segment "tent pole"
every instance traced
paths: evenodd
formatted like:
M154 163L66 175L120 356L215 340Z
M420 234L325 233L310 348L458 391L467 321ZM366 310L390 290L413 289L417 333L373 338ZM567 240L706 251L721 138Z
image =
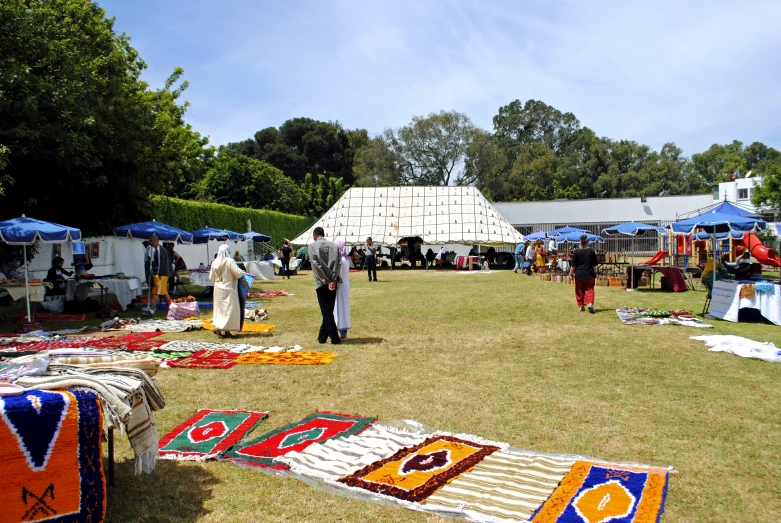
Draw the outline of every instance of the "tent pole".
M32 322L31 317L30 298L28 278L28 272L26 250L26 245L23 245L23 256L25 271L25 282L27 302L27 322Z

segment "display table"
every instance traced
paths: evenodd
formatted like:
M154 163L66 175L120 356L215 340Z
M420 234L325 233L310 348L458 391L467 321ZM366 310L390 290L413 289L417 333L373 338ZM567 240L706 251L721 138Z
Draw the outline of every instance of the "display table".
M190 272L189 276L191 284L202 287L213 287L214 283L209 279L209 272L195 272Z
M65 301L76 299L83 300L87 298L90 289L93 285L97 285L102 289L101 294L105 291L108 295L110 293L115 295L123 310L137 297L142 294L140 281L136 278L126 279L107 278L103 279L80 280L70 279L66 281Z
M647 270L660 273L666 278L668 283L672 288L674 292L684 292L688 290L686 280L682 271L679 267L663 266L631 266L626 268L627 274L627 288L637 288L643 272Z
M301 260L297 258L291 258L290 260L289 267L291 271L297 271L297 270L301 264ZM280 272L282 268L282 264L280 259L275 259L271 262L278 268L278 272Z
M25 298L27 295L26 286L23 284L21 285L0 286L0 289L7 291L13 301ZM45 297L45 287L42 285L29 285L30 301L33 302L43 302Z
M745 308L757 309L762 316L774 324L781 325L781 286L776 286L775 294L763 294L755 293L753 297L740 298L741 288L745 285L752 285L731 280L716 280L711 296L710 314L715 317L727 321L738 322L739 310Z
M479 267L480 261L479 256L457 256L455 263L456 268L463 269L467 269L471 270L473 264L477 264Z
M247 272L263 280L275 280L276 278L273 261L254 261L252 262L246 262Z

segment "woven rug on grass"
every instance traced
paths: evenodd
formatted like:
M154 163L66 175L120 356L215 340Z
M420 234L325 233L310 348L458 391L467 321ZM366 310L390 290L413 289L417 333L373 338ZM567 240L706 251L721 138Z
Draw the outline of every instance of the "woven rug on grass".
M248 296L250 298L273 298L283 296L287 296L289 295L288 291L284 290L278 290L270 289L264 291L260 293L249 293Z
M180 359L192 355L192 353L188 351L171 351L163 349L157 349L159 350L152 351L149 356L156 359L168 360L173 359Z
M247 466L284 470L290 467L282 463L273 460L290 452L300 451L312 444L332 439L345 437L358 434L373 422L376 418L355 416L325 412L316 412L297 422L280 427L248 442L236 446L221 454L220 459Z
M249 332L262 333L267 333L272 331L275 327L275 325L269 324L257 324L249 323L245 322L241 331L245 333ZM209 330L214 330L214 327L210 320L203 322L203 328Z
M597 522L626 523L657 523L662 512L666 494L668 471L664 469L622 467L578 461L549 498L536 512L531 519L532 523Z
M653 309L630 307L616 308L617 315L624 325L638 324L647 325L673 325L704 328L712 328L713 326L701 320L688 311L678 310L666 311L668 310Z
M402 449L392 456L376 462L348 476L338 479L341 483L408 501L419 502L424 500L438 489L481 462L485 457L497 451L499 447L474 442L450 436L441 435L429 438L414 447Z
M555 490L561 481L570 471L575 463L575 459L559 458L535 455L517 455L500 450L488 456L471 470L463 474L437 491L426 499L424 507L432 510L455 511L463 512L478 520L507 519L518 521L527 521Z
M204 460L214 457L237 443L267 417L268 412L255 412L240 410L214 410L202 409L189 419L177 427L159 441L159 457L163 459L186 460Z
M102 463L102 421L101 408L95 394L81 391L63 392L28 390L19 396L0 398L0 468L3 472L4 484L0 492L0 502L4 521L103 521L106 509L106 485Z
M325 352L277 352L273 353L259 352L253 352L242 354L235 362L239 364L268 364L291 365L317 365L330 364L337 356L337 354Z
M203 369L228 369L235 365L235 360L240 354L222 350L213 351L207 350L202 350L180 359L167 361L167 367L180 368Z

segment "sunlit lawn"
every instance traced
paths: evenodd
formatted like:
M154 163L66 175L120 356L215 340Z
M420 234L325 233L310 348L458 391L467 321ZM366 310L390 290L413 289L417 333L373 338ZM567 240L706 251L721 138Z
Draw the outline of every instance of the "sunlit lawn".
M168 406L156 416L161 436L201 408L272 410L254 435L301 418L316 409L377 416L383 420L412 419L442 430L469 433L542 452L583 454L606 459L676 467L681 476L671 478L663 520L679 522L774 521L781 519L781 365L712 352L689 336L705 334L736 334L781 345L781 328L769 324L713 322L713 330L663 326L622 326L612 309L625 305L688 309L700 313L706 293L628 292L597 286L597 314L580 313L575 305L573 288L506 271L461 276L452 271L380 271L378 283L368 283L363 273L351 274L353 327L349 342L332 348L340 355L333 364L322 366L238 365L229 370L162 369L157 379ZM109 521L446 521L439 517L322 492L299 481L270 475L224 462L198 463L161 461L153 475L133 476L132 453L123 437L118 438L117 485L108 492ZM307 350L330 350L333 346L316 344L319 315L310 273L301 273L289 281L262 282L262 288L287 289L295 295L263 301L277 327L272 337L243 335L234 341L270 345L300 344ZM166 334L165 338L218 341L211 332Z

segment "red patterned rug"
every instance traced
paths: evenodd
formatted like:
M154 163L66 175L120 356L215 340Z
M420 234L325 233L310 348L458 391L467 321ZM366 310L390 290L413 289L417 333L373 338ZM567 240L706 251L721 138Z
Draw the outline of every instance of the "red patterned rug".
M261 421L267 417L268 412L255 412L240 410L211 410L203 409L162 438L159 443L159 455L161 459L190 460L203 460L213 457L239 442L244 436L255 428Z
M237 363L235 361L239 354L223 350L202 350L196 352L191 355L186 357L168 361L167 366L175 368L208 369L227 369L232 367Z

